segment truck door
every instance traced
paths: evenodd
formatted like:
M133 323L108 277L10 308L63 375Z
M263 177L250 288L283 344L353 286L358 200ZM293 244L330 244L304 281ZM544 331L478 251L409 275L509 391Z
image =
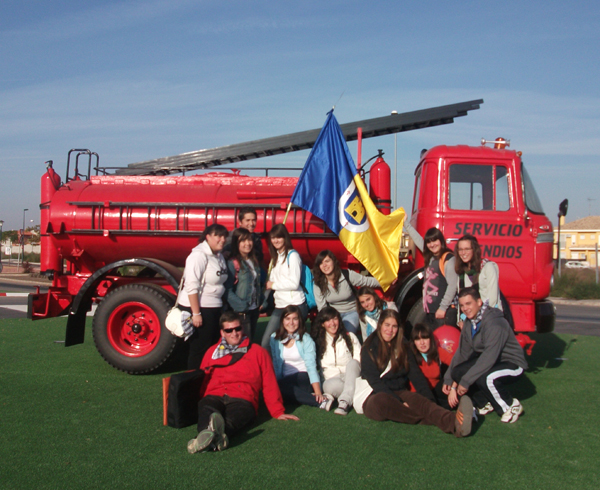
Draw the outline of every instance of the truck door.
M485 163L456 159L448 159L445 178L447 194L444 200L443 231L450 248L454 249L459 238L465 234L475 235L481 245L483 257L496 261L500 270L500 287L506 296L527 297L531 295L528 285L530 284L533 270L533 252L530 238L518 209L517 202L514 198L516 186L512 160L496 158Z

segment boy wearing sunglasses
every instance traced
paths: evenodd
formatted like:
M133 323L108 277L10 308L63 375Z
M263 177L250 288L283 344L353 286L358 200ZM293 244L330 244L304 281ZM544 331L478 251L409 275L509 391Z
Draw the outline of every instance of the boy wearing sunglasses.
M221 341L207 350L200 367L206 372L201 393L202 397L198 405L198 436L188 442L188 452L193 453L211 450L225 450L229 444L229 437L253 421L257 413L260 390L271 416L280 420L299 420L295 415L286 414L276 379L271 359L266 350L256 344L251 344L248 337L244 336L239 315L231 310L220 316L220 325Z

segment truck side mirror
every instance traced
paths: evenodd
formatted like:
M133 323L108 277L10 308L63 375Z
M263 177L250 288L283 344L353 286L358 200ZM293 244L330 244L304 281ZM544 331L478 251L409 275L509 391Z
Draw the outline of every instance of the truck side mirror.
M565 199L560 203L559 208L559 217L565 216L567 215L568 207L568 199Z

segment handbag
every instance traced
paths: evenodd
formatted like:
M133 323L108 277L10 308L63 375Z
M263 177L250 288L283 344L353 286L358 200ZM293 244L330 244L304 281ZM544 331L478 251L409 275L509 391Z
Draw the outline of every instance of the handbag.
M190 321L191 315L187 312L183 311L176 306L174 306L168 313L165 320L165 325L167 328L174 336L182 338L186 336L188 329L184 325L192 322ZM184 317L185 313L187 315Z
M165 319L165 326L174 336L186 339L190 337L193 332L192 316L188 311L184 311L178 308L178 297L184 281L184 276L182 276L180 283L176 301L174 306L169 311Z

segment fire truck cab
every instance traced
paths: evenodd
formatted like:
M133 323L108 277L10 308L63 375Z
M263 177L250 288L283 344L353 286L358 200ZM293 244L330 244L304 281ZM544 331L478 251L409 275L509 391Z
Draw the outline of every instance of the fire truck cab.
M507 143L501 139L491 148L484 146L437 146L424 153L415 171L414 195L410 223L422 236L430 227L436 227L442 231L449 247L453 250L459 238L466 234L475 235L482 248L482 256L497 263L500 271L500 287L509 302L516 329L521 332L547 332L553 330L555 314L553 304L546 300L549 294L553 268L552 254L553 240L552 226L542 209L539 199L518 152L506 149ZM423 256L415 250L413 245L416 272L423 271ZM414 289L411 295L420 294Z

